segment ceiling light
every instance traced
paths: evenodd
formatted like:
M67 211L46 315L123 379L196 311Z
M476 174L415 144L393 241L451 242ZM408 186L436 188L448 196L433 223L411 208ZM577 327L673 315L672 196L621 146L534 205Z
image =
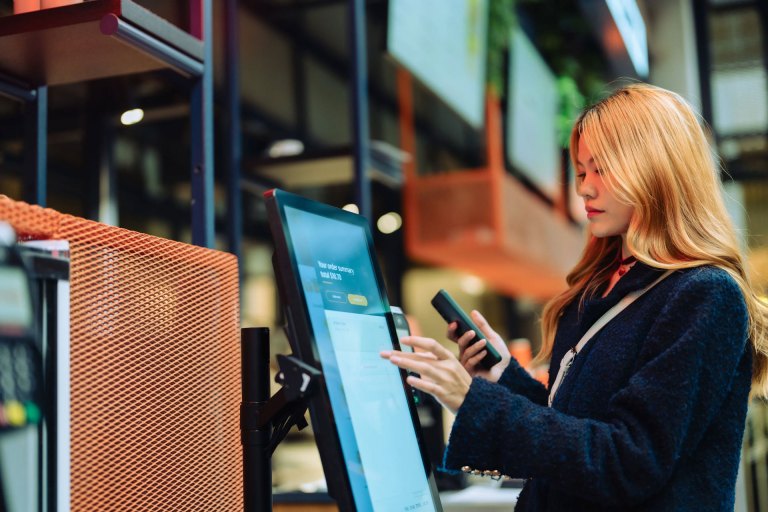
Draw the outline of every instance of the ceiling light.
M460 282L460 286L462 290L468 294L472 295L477 296L481 295L485 290L485 284L483 280L478 277L471 275L466 275L461 278Z
M128 110L121 115L120 120L123 125L127 126L135 124L141 121L144 117L144 111L139 108Z
M394 232L398 230L402 225L402 219L400 215L395 212L390 212L383 215L379 218L377 222L377 226L380 231L385 234L389 234Z
M351 203L342 207L342 209L356 214L359 214L359 209L357 205L352 203Z
M293 139L285 139L273 142L268 149L268 153L269 157L274 158L287 157L301 154L304 150L304 145L301 140Z

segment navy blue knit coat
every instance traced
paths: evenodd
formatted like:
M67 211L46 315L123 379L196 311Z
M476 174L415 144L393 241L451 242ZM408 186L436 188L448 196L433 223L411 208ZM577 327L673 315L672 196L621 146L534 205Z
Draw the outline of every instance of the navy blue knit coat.
M676 271L628 307L593 337L576 357L551 406L547 408L547 390L513 360L497 384L475 377L464 402L458 411L445 454L444 467L451 471L467 466L477 469L497 470L512 477L528 479L515 511L733 511L736 479L751 379L752 350L747 338L748 317L744 300L737 283L725 272L712 266ZM576 302L567 307L561 317L554 343L549 381L551 387L563 356L603 313L629 292L649 284L660 275L659 270L637 263L603 299L600 294L586 301L580 312Z

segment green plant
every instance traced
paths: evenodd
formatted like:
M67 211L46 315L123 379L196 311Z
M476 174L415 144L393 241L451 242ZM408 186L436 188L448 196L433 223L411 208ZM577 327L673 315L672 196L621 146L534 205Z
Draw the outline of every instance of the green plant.
M577 82L570 76L565 75L558 77L557 86L560 99L560 108L556 124L558 132L558 140L562 148L568 148L570 141L570 135L571 129L576 118L585 106L585 96L580 92Z
M500 97L504 91L504 60L505 51L508 46L512 28L517 24L517 18L515 9L516 0L489 0L489 8L487 62L486 74L488 86Z

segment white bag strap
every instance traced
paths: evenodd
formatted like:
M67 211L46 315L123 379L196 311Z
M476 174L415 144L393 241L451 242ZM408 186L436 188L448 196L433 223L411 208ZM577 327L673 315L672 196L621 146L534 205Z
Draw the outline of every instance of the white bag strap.
M589 328L576 345L567 352L563 357L560 363L558 373L550 391L548 401L550 408L554 399L556 392L571 366L575 357L592 337L608 323L627 307L656 285L674 272L674 270L668 270L650 284L643 288L629 293L605 313Z

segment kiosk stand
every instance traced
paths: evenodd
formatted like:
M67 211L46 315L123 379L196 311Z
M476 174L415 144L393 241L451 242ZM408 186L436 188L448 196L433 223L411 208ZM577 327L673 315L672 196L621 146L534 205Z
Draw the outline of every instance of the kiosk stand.
M308 401L314 392L320 375L319 371L291 356L277 355L280 371L275 379L283 386L274 396L270 397L270 373L269 328L241 328L242 388L242 399L240 415L241 437L243 448L243 471L244 511L272 511L272 482L271 457L275 449L295 424L300 431L308 425L304 416L308 406Z

